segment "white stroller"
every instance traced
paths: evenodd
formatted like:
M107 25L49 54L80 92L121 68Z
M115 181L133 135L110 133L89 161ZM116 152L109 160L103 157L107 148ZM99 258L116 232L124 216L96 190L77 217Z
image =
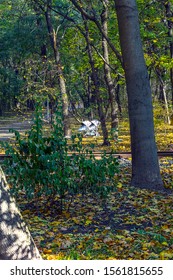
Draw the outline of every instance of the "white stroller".
M84 133L84 136L98 136L100 135L98 131L99 125L100 125L100 121L96 120L88 121L87 119L85 122L84 120L81 124L81 127L77 130L80 132Z

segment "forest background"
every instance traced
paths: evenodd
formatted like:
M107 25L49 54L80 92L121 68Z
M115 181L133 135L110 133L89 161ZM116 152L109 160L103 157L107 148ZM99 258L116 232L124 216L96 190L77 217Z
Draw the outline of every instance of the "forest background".
M11 112L21 114L34 111L37 102L41 101L45 108L44 113L47 120L51 119L51 114L57 110L57 102L61 99L64 124L64 134L68 137L72 132L76 132L82 120L96 118L101 121L101 137L90 139L83 139L83 144L93 141L102 149L118 151L130 151L130 141L126 87L124 71L122 65L122 56L119 43L118 26L114 1L23 1L13 1L0 1L0 16L1 20L0 41L0 74L1 78L0 89L0 112L2 119ZM144 201L145 206L139 216L130 211L129 217L124 217L123 220L129 219L127 228L121 228L122 218L112 217L112 204L109 219L115 224L116 219L120 231L124 230L123 234L115 234L110 231L110 225L97 226L95 212L83 210L88 218L84 220L84 215L75 217L74 213L64 212L57 221L48 220L48 217L36 215L34 211L32 225L39 221L47 231L47 240L40 226L32 229L45 258L105 258L105 255L115 258L134 258L139 248L142 254L138 254L138 258L172 258L172 245L173 241L171 228L172 220L171 197L158 197L153 193L139 190L137 201L133 201L133 207L141 207ZM158 150L172 150L172 135L173 77L173 1L159 1L137 1L139 13L140 27L143 48L151 85L154 110L155 133ZM119 179L117 196L121 198L122 204L128 206L121 210L128 213L129 204L134 190L123 188L129 183L129 163L124 168L126 175ZM172 189L171 171L173 166L169 161L161 166L165 187ZM73 226L84 225L96 233L82 237L79 243L72 234L76 232L76 237L82 233ZM159 205L166 210L167 220L156 221L160 215L158 211ZM151 211L153 215L152 220L156 222L154 231L150 230L151 222L145 216L146 211ZM136 225L131 233L131 224L140 225L144 219L146 224L136 232ZM74 224L69 232L66 221ZM30 211L25 209L23 214L27 216L32 210L32 206ZM49 231L50 227L56 232L56 236ZM89 209L93 209L93 203L90 199L91 205L88 204ZM134 246L128 252L131 241ZM111 198L109 202L114 203L115 199ZM123 252L125 245L128 250ZM120 207L116 205L117 212ZM118 247L119 253L114 247ZM167 166L169 162L169 170Z

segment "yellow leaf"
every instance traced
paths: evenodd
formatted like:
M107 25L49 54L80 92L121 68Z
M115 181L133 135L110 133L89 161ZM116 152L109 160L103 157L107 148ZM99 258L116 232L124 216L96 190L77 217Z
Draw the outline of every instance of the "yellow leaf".
M46 233L48 236L52 236L50 237L54 236L54 233L52 232L48 232Z
M120 181L117 185L117 188L120 189L122 188L122 183Z
M77 249L82 249L84 246L83 242L82 244L81 242L77 247Z
M49 257L48 255L46 259L49 260L55 260L56 259L56 255L49 255Z
M160 254L160 258L161 260L165 260L172 259L173 257L173 252L171 251L162 251Z
M72 220L73 220L75 224L80 224L80 221L76 218L72 218Z
M51 226L56 226L60 224L60 222L58 221L53 221L52 223L51 221Z
M70 218L70 213L66 212L65 211L64 215L67 219Z
M64 256L62 253L58 253L60 254L54 255L55 254L48 255L46 259L49 260L62 260Z
M125 240L128 242L132 242L134 239L131 237L127 237Z
M96 250L101 248L101 245L97 243L94 243L93 249L95 249Z
M120 235L116 235L116 238L119 239L124 239L124 236Z
M85 221L85 224L86 226L92 223L92 220L88 219Z
M163 229L168 229L168 225L164 225L160 228L162 229L165 230Z
M148 248L146 247L142 247L143 252L144 251L148 250Z
M43 249L43 253L45 254L49 254L53 252L52 251L51 249L45 249L47 248Z

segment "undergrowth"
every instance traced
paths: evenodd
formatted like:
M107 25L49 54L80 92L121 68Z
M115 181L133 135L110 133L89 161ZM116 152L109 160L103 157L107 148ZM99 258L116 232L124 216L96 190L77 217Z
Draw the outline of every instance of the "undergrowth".
M15 135L15 145L6 142L2 144L6 154L12 156L4 162L6 175L8 176L8 181L11 186L11 191L13 195L18 196L21 191L25 194L27 200L31 201L37 205L37 201L44 198L45 204L50 203L53 205L55 200L60 200L60 211L66 206L66 197L72 201L77 194L83 194L90 193L94 196L99 196L99 198L105 199L110 191L114 190L116 186L114 177L119 171L118 161L111 155L108 157L103 153L100 160L95 159L92 150L93 146L82 146L82 137L80 134L71 136L70 145L65 137L64 138L62 112L60 105L55 114L55 119L53 123L51 132L49 136L44 135L41 107L37 106L34 119L34 123L30 130L26 132L24 138L17 130L11 130Z

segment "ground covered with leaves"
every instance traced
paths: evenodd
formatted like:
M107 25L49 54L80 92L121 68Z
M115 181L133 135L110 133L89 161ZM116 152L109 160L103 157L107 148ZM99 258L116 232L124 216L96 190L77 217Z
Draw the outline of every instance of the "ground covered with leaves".
M173 194L163 194L134 188L129 186L131 174L131 159L120 162L120 173L116 175L115 181L117 186L115 191L110 193L106 201L96 198L90 194L86 195L79 194L72 200L67 196L65 206L62 212L60 210L61 206L58 196L54 203L45 204L44 197L35 208L33 203L28 203L25 198L23 193L19 196L17 202L24 218L44 259L50 260L69 259L81 259L86 260L105 259L139 259L143 260L152 259L173 259ZM118 151L130 151L130 146L129 125L127 121L122 120L119 126L118 138L111 142L111 147L104 148L100 146L102 139L101 137L93 138L83 138L83 144L94 142L99 151L102 149ZM156 143L159 151L169 150L173 150L172 133L172 127L164 122L159 116L164 115L159 110L155 114ZM173 190L173 158L160 159L161 172L165 187L170 190Z
M173 195L161 194L146 190L136 189L129 186L131 167L130 163L121 165L121 171L119 175L119 182L117 186L117 190L109 195L107 201L96 200L96 198L90 195L78 195L69 205L68 209L64 209L61 214L59 210L59 200L55 201L54 205L47 205L47 209L45 209L44 202L39 204L37 209L33 208L33 205L26 203L23 199L18 201L24 217L29 227L39 249L44 259L84 259L82 260L107 259L173 259ZM165 159L161 161L161 169L163 176L164 182L167 187L172 183L173 165L170 160Z

